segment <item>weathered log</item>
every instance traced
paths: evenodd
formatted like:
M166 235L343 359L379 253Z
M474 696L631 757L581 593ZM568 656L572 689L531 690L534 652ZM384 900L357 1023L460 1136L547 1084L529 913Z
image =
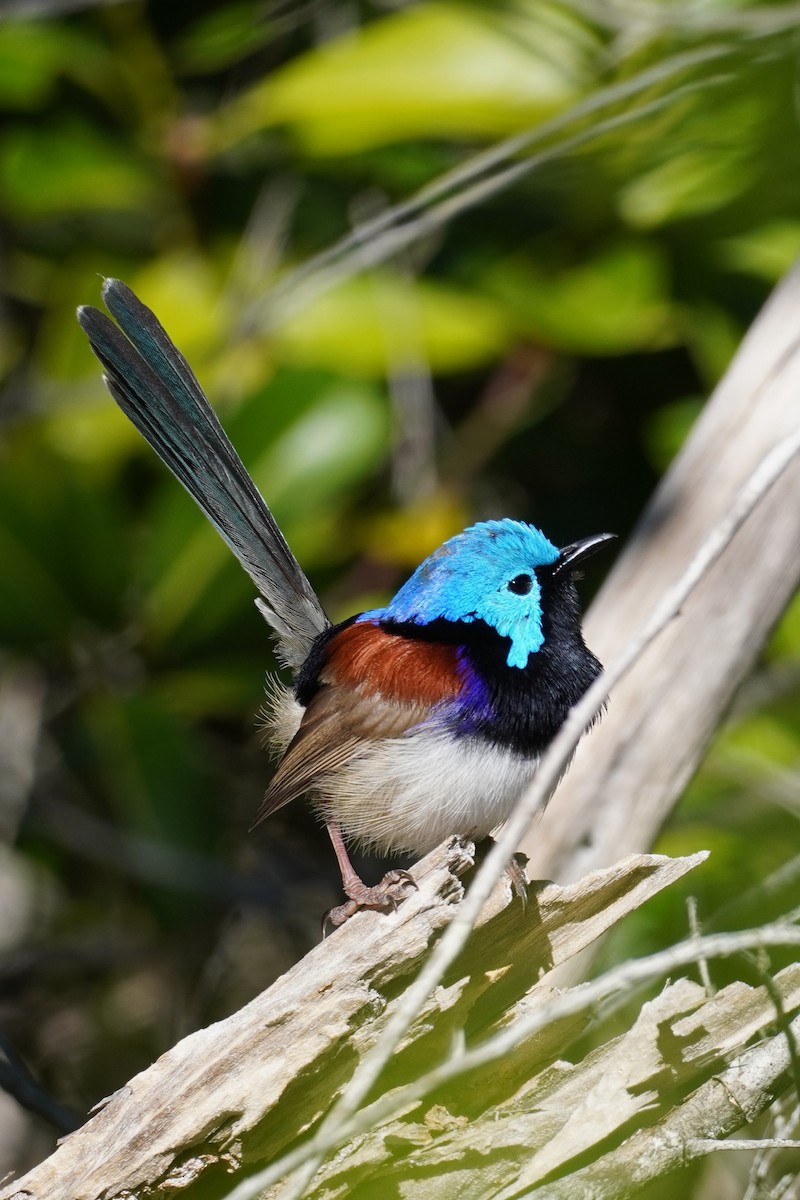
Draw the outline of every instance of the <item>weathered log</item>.
M463 893L460 879L472 866L472 846L455 840L428 855L414 871L420 888L391 916L362 912L316 948L264 993L231 1017L187 1037L111 1097L86 1125L63 1140L54 1154L1 1194L5 1200L94 1200L99 1197L171 1195L204 1177L204 1196L222 1195L230 1184L223 1172L272 1160L316 1122L346 1086L358 1062L370 1048ZM470 1042L486 1036L499 1024L518 1018L517 1006L539 1002L548 991L546 976L648 898L701 862L703 854L675 860L657 856L636 856L565 889L552 884L530 885L527 911L504 879L485 907L468 948L430 998L392 1062L384 1087L399 1087L449 1055L455 1031L468 1030ZM499 1105L579 1032L583 1019L572 1019L523 1044L513 1059L468 1080L467 1093Z

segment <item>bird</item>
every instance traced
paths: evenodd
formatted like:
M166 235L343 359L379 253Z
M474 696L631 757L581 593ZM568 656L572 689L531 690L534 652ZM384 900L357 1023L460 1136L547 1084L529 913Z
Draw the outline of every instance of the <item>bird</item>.
M114 400L190 494L236 556L260 593L256 602L276 641L276 657L292 677L289 684L275 678L268 690L267 736L278 762L251 828L291 801L308 796L326 826L338 861L346 900L326 914L334 928L362 909L392 911L416 885L407 870L391 869L377 885L366 885L351 864L348 843L383 854L422 856L453 834L483 840L506 820L567 715L603 669L584 643L575 577L578 566L615 535L603 532L558 548L536 526L510 518L483 520L450 538L423 561L387 604L333 624L219 421L193 371L153 313L123 281L107 279L101 292L110 317L92 305L78 308L78 320L104 370L104 381Z

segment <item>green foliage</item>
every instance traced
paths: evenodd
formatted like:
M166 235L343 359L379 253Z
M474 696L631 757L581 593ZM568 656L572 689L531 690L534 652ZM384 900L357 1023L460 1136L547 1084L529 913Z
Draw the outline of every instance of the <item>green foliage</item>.
M543 269L533 252L527 262L517 255L499 263L489 275L490 284L505 298L520 332L565 352L590 356L660 348L676 340L663 255L657 247L634 241L600 245L595 254L571 266L562 260L551 272Z
M528 7L526 12L503 11L483 12L466 4L431 3L402 9L290 61L220 112L221 139L235 142L255 131L277 124L288 124L305 152L326 155L350 154L400 139L500 135L526 127L562 109L590 85L592 60L601 47L584 22L566 9L544 3Z
M491 364L507 349L515 333L513 315L479 296L423 279L413 284L394 274L364 275L322 295L278 325L273 336L275 353L284 362L317 365L352 376L384 376L392 371L413 368L415 361L423 361L431 372L438 375Z
M608 526L624 536L770 289L800 249L795 10L764 5L467 3L271 5L210 0L199 13L190 6L122 3L32 19L0 18L0 214L4 227L3 305L0 309L0 635L7 680L0 694L0 748L20 768L0 794L0 825L51 904L36 909L25 933L38 954L17 981L20 1015L1 1014L34 1068L64 1101L83 1111L162 1049L176 1033L244 1000L316 939L318 915L337 898L330 856L301 805L245 840L270 767L252 729L271 655L249 585L220 541L112 405L73 316L76 303L98 303L101 274L124 277L156 311L191 362L324 601L337 618L384 597L422 555L473 517L506 513L536 521L561 543ZM796 837L797 813L785 796L800 759L800 609L794 608L776 634L749 707L737 714L663 839L672 853L712 846L700 907L705 919L780 867ZM626 931L614 950L646 949L684 931L672 897ZM52 1024L63 1017L84 1029L85 1055L52 1054ZM758 920L758 892L734 921ZM786 882L780 901L798 905L797 882ZM421 223L405 242L394 235L410 219ZM126 947L124 963L104 949L108 939ZM122 1045L134 1029L137 1063ZM587 593L605 569L593 563Z

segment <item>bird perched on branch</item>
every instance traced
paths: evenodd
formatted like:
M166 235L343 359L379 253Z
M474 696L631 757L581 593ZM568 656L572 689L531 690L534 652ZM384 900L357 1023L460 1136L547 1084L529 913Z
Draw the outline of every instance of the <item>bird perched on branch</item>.
M387 605L333 625L229 440L192 371L152 312L119 280L107 280L103 300L118 324L93 307L80 307L77 317L105 371L105 381L116 402L189 492L235 554L261 594L257 604L276 636L278 656L293 673L293 687L274 686L269 726L280 761L253 824L305 793L313 799L332 839L348 901L328 915L338 925L359 908L392 909L414 883L405 871L390 871L376 887L366 886L350 863L344 839L383 852L426 853L450 834L484 837L504 821L534 773L540 756L601 668L583 642L573 569L613 535L600 534L558 549L534 526L508 519L482 522L451 538L423 562Z

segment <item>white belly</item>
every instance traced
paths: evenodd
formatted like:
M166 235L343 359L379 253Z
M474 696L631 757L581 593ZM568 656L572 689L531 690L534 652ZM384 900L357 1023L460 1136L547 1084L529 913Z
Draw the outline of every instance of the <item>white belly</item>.
M404 737L366 744L363 754L329 776L318 789L315 797L325 818L337 821L347 840L380 852L401 851L422 855L453 834L483 838L507 819L517 799L534 774L538 761L501 747L463 737L455 740L433 726Z

